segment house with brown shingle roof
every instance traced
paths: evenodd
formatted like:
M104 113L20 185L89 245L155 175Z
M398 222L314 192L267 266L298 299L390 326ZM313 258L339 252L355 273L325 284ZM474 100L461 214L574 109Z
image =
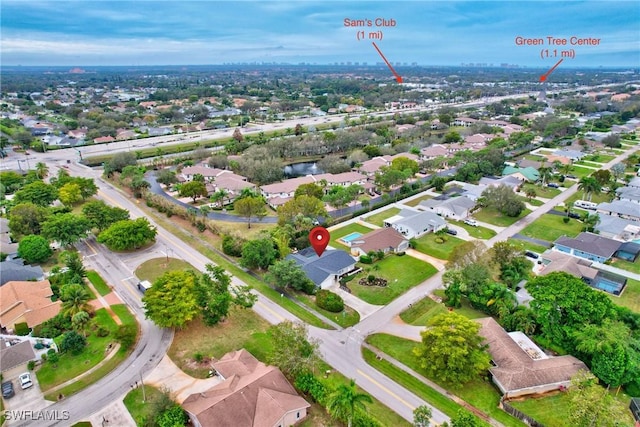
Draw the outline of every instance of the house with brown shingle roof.
M291 426L305 418L310 404L300 397L279 369L273 366L265 365L244 349L224 354L219 361L214 363L214 368L223 381L205 392L192 394L181 404L189 416L193 425L197 427L268 427Z
M372 251L378 251L397 253L406 251L409 247L409 241L399 232L393 228L389 227L385 227L370 232L355 239L350 242L352 256L365 255Z
M34 282L14 281L8 282L0 288L0 326L9 330L15 329L15 324L25 322L30 329L52 318L59 313L61 305L61 301L51 301L52 292L50 284L48 280Z
M482 325L479 333L485 340L494 365L489 369L492 379L505 398L509 398L552 391L569 386L571 378L581 370L588 370L585 364L575 357L568 355L556 357L548 356L525 335L521 332L514 332L508 333L492 318L488 317L475 320Z

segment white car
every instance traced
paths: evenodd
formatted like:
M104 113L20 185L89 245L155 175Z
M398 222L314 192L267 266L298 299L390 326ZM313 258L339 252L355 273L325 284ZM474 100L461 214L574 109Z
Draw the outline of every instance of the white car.
M476 227L478 224L476 220L470 219L468 219L464 221L465 224Z
M30 373L27 372L22 374L19 377L19 381L22 389L26 389L32 386L33 384L31 380L31 378Z

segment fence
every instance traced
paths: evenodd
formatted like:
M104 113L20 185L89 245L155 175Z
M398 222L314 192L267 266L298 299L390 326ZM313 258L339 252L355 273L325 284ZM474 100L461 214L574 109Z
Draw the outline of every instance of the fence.
M512 406L507 402L503 400L501 403L504 411L517 418L523 421L523 422L531 427L545 427L545 426Z

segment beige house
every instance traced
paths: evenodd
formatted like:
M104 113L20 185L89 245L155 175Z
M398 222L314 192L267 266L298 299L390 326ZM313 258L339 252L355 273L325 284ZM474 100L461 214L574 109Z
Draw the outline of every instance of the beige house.
M24 281L10 281L0 287L0 326L10 331L14 330L17 323L26 323L30 329L54 317L60 311L61 301L52 302L51 297L53 294L48 280L34 282Z
M539 348L522 332L514 332L508 333L492 318L488 317L475 320L481 324L480 335L485 338L485 343L489 346L488 350L492 358L493 366L489 369L492 379L505 398L509 398L552 391L569 386L571 378L581 370L588 370L585 364L575 357L568 355L556 357L548 356Z
M397 253L406 251L409 247L409 241L399 232L393 228L389 227L385 227L370 232L355 239L350 242L351 250L351 255L356 256L365 255L372 251L382 251L385 253Z
M266 365L259 361L245 349L225 354L214 366L217 373L224 381L204 392L191 395L181 404L190 417L192 425L199 427L285 427L294 425L306 417L310 404L298 395L293 387L278 368Z

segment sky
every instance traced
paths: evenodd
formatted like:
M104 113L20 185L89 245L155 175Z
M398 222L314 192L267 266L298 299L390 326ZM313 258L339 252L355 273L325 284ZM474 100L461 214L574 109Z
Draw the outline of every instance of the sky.
M63 0L50 1L2 0L0 4L0 60L2 65L87 66L112 65L197 65L248 62L326 63L345 62L374 64L382 61L371 42L375 42L387 59L393 63L416 63L420 65L500 64L504 63L543 68L553 66L561 57L563 51L573 50L573 58L565 56L562 67L640 67L640 4L637 0L621 1L399 1L299 0L225 1L203 0L198 1L152 0L123 1ZM532 39L543 39L544 45L515 45L517 36ZM570 45L570 37L582 39L600 39L598 45ZM372 20L372 26L357 27L345 26L345 20ZM568 40L566 46L548 46L547 36ZM375 26L376 18L382 18L387 26ZM359 41L357 36L362 30L365 39ZM545 57L543 49L551 52Z

